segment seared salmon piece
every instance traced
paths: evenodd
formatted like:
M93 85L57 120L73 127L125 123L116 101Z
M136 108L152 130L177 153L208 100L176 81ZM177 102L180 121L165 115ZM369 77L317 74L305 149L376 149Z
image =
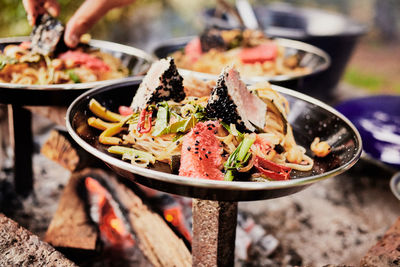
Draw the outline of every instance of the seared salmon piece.
M219 127L221 127L220 122L210 121L197 123L196 125L184 138L182 145L181 156L181 162L179 171L179 175L196 178L201 178L215 180L224 180L224 175L221 170L223 166L223 160L222 156L223 150L220 141L215 137Z

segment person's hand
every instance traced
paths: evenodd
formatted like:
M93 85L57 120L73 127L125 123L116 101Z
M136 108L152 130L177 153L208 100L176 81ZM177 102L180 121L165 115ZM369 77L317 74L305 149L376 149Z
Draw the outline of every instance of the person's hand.
M86 0L79 8L67 23L65 32L64 41L68 46L73 47L77 45L79 41L80 36L85 33L99 20L110 10L114 8L124 6L134 2L136 0Z
M60 10L60 6L56 0L23 0L23 5L27 13L28 22L32 27L35 23L36 19L38 15L43 14L47 12L48 13L54 17L58 16Z
M124 6L134 2L136 0L86 0L78 9L67 23L64 36L65 43L70 47L75 47L79 42L80 36L85 33L99 20L110 10L114 8ZM37 16L46 12L53 16L57 16L60 10L59 5L56 0L23 0L23 4L28 14L28 20L31 25L34 25Z

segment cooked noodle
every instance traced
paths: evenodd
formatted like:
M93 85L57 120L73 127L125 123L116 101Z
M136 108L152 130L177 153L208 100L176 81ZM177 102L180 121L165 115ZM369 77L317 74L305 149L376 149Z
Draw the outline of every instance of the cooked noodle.
M240 72L242 77L269 76L271 77L281 75L303 75L311 72L310 68L305 66L301 66L298 55L291 52L286 53L285 48L276 41L267 37L261 32L247 29L243 31L235 29L233 30L217 30L220 38L217 42L215 39L215 33L210 37L207 38L207 33L203 33L201 36L194 39L182 50L176 51L170 55L174 57L177 67L194 71L211 74L219 74L224 67L233 65ZM251 61L246 61L242 56L244 51L258 46L265 45L268 47L251 54L257 54L260 56L252 57ZM212 43L214 41L220 45L208 47L204 51L200 38L204 38ZM267 50L274 51L270 58L264 58L260 55ZM192 46L197 42L201 43L199 45L202 52L198 51L196 45ZM220 43L223 39L224 44Z
M9 83L31 85L65 84L70 83L81 83L90 82L113 79L125 77L128 75L128 69L122 64L120 60L107 53L95 50L83 51L79 49L72 51L77 52L93 61L101 62L105 67L101 69L89 64L83 60L78 61L73 58L68 59L52 58L35 54L22 46L12 45L8 45L0 54L0 82Z
M253 166L255 157L261 157L283 166L300 171L308 171L312 169L313 165L313 159L306 155L306 149L296 144L291 126L286 119L289 111L289 106L287 100L281 95L270 88L269 84L264 83L252 86L248 89L255 90L256 94L267 103L266 125L263 133L253 134L259 140L252 144L250 150L252 155L249 161L242 171L250 170ZM158 136L153 136L151 132L141 134L138 130L138 113L134 119L128 120L129 128L128 132L122 135L123 145L137 150L146 152L157 161L171 163L173 156L180 156L182 147L182 138L187 132L179 134L175 133L162 134ZM195 88L197 97L189 96L179 103L171 101L167 102L169 108L179 115L171 115L171 124L175 121L174 116L182 116L181 118L188 118L207 105L209 90L206 85L202 88L197 85L202 83L196 82L196 86L186 83L185 88L186 93L190 95L191 91L189 88ZM228 155L235 151L243 138L243 134L237 131L235 125L231 124L227 130L222 128L215 132L215 136L221 142L224 154ZM143 159L139 156L134 157L130 156L124 158L131 160L132 164L143 167L151 161ZM151 121L153 129L156 124L156 118ZM260 174L252 174L253 177L260 178ZM313 146L322 143L317 140ZM278 150L279 145L283 151ZM267 146L261 144L268 144Z

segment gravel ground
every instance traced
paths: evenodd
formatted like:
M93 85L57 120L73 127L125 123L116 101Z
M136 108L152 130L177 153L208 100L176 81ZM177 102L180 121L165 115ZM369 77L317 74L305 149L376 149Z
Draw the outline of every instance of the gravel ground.
M299 193L286 197L264 201L241 203L240 209L253 215L260 224L280 241L280 249L284 255L290 255L289 250L295 251L302 260L301 264L307 266L322 266L328 264L335 264L358 265L360 260L370 247L374 245L377 241L394 222L400 214L400 207L399 202L391 193L389 186L390 171L386 171L371 165L368 161L362 160L351 170L345 174L318 183ZM285 265L279 251L274 256L281 265Z

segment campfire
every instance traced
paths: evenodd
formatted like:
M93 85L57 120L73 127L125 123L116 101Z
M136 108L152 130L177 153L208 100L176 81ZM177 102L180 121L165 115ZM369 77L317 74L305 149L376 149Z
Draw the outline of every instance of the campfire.
M61 198L58 210L54 216L44 239L62 251L82 255L82 250L96 252L92 259L117 259L122 262L134 263L144 262L162 266L166 264L164 257L169 254L174 256L173 262L178 265L191 263L190 251L193 238L192 227L193 222L192 217L192 199L168 194L139 185L129 184L129 188L135 188L134 192L126 186L114 175L100 169L86 169L79 172L73 170L73 174ZM227 225L230 231L237 231L235 254L239 260L246 261L255 250L267 257L276 249L279 243L272 235L268 235L252 218L243 214L239 214L238 228ZM77 168L79 160L70 160L72 154L75 158L83 153L75 151L72 145L64 145L69 141L63 133L53 132L48 141L43 147L42 153L49 155L56 161L62 163L69 168ZM68 156L69 160L65 160L65 155L56 152L61 147L68 147ZM160 238L167 239L167 243L160 244ZM78 257L73 257L78 263L82 260ZM182 250L171 252L172 247ZM75 161L77 165L70 164Z
M86 156L72 146L64 144L68 142L67 135L57 132L52 133L50 138L43 148L45 154L52 150L53 159L72 171L72 175L63 191L57 210L49 226L44 239L68 258L82 266L92 266L98 263L112 266L116 264L136 266L165 266L171 263L180 266L191 266L190 248L193 241L192 224L192 206L197 204L190 199L167 194L141 186L136 186L128 181L117 177L105 168L91 159L86 158L93 168L81 169L81 162ZM293 250L288 251L282 250L285 246L281 238L266 230L270 229L258 224L259 220L246 213L239 211L236 232L235 260L241 262L271 263L280 258L287 260L291 263L302 264L302 258ZM66 260L60 256L57 261ZM71 155L79 158L72 160ZM61 149L64 153L56 153Z
M134 247L135 242L128 223L127 222L117 204L113 199L110 193L95 179L90 177L85 177L85 184L87 190L90 208L90 215L93 221L97 223L101 239L105 246L113 249L117 248L124 249Z

